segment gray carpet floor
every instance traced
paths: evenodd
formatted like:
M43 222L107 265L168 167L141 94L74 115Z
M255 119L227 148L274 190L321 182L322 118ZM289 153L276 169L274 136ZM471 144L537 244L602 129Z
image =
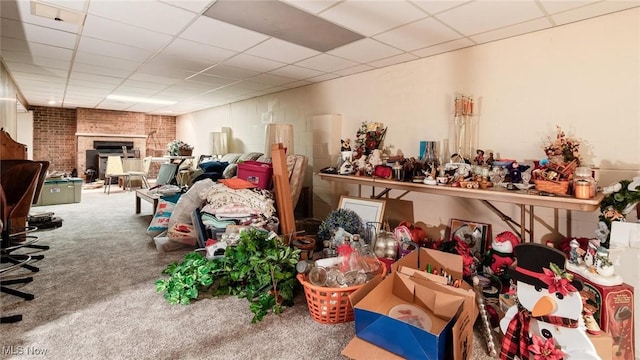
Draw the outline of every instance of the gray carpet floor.
M340 353L354 335L354 323L327 325L317 323L310 317L304 296L300 295L295 306L288 308L280 315L267 315L262 322L251 324L252 315L246 300L233 297L205 298L186 306L168 304L161 294L156 292L154 284L167 264L182 258L187 250L164 253L158 252L146 229L151 219L151 204L142 201L142 214L135 215L135 193L112 188L111 195L104 194L101 189L83 190L81 203L33 207L32 213L51 211L63 219L63 226L57 229L38 231L39 243L52 246L44 254L46 258L32 263L40 268L32 283L12 287L35 294L36 298L29 302L7 294L0 294L2 315L23 314L23 322L0 325L1 359L39 358L46 359L338 359L345 359ZM472 359L489 359L483 339L476 330ZM10 272L11 277L30 274L25 270Z

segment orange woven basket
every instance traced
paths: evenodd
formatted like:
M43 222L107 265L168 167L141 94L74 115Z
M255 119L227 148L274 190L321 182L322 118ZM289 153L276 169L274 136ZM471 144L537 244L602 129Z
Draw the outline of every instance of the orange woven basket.
M534 181L536 190L559 195L564 195L568 194L569 184L569 180L552 181L539 179Z
M303 274L298 274L297 279L303 285L309 311L312 318L317 322L325 324L332 324L350 322L354 320L354 312L349 297L354 292L364 285L358 285L350 287L338 288L333 288L316 286L308 282ZM387 269L385 264L381 262L382 277L386 277Z

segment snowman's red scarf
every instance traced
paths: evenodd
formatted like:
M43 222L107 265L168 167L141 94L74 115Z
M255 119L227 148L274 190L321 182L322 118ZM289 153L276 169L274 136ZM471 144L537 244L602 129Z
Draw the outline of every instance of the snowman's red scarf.
M503 340L500 355L500 360L512 359L516 356L521 359L527 359L529 356L528 346L530 345L529 332L529 325L532 317L530 311L526 310L518 303L518 311L510 321ZM571 319L555 316L539 316L533 318L537 320L560 326L574 328L578 328L578 321Z

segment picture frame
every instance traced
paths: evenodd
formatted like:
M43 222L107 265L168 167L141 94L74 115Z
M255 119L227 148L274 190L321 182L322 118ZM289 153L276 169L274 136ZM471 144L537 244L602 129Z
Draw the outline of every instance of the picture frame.
M450 222L450 230L449 241L453 240L455 237L459 237L468 244L471 250L471 254L475 256L479 259L482 259L483 254L487 251L488 245L491 241L491 226L490 224L464 220L452 218Z
M386 201L381 199L372 199L348 196L342 195L339 202L338 209L348 209L353 211L360 216L362 223L362 228L366 229L368 223L377 223L376 230L380 230L385 208Z

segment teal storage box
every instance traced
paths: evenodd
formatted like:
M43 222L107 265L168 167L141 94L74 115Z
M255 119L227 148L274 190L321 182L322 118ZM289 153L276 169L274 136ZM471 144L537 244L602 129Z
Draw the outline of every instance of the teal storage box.
M44 205L50 205L74 203L79 203L81 200L81 193L83 182L82 178L54 178L45 180L40 196L35 206Z

